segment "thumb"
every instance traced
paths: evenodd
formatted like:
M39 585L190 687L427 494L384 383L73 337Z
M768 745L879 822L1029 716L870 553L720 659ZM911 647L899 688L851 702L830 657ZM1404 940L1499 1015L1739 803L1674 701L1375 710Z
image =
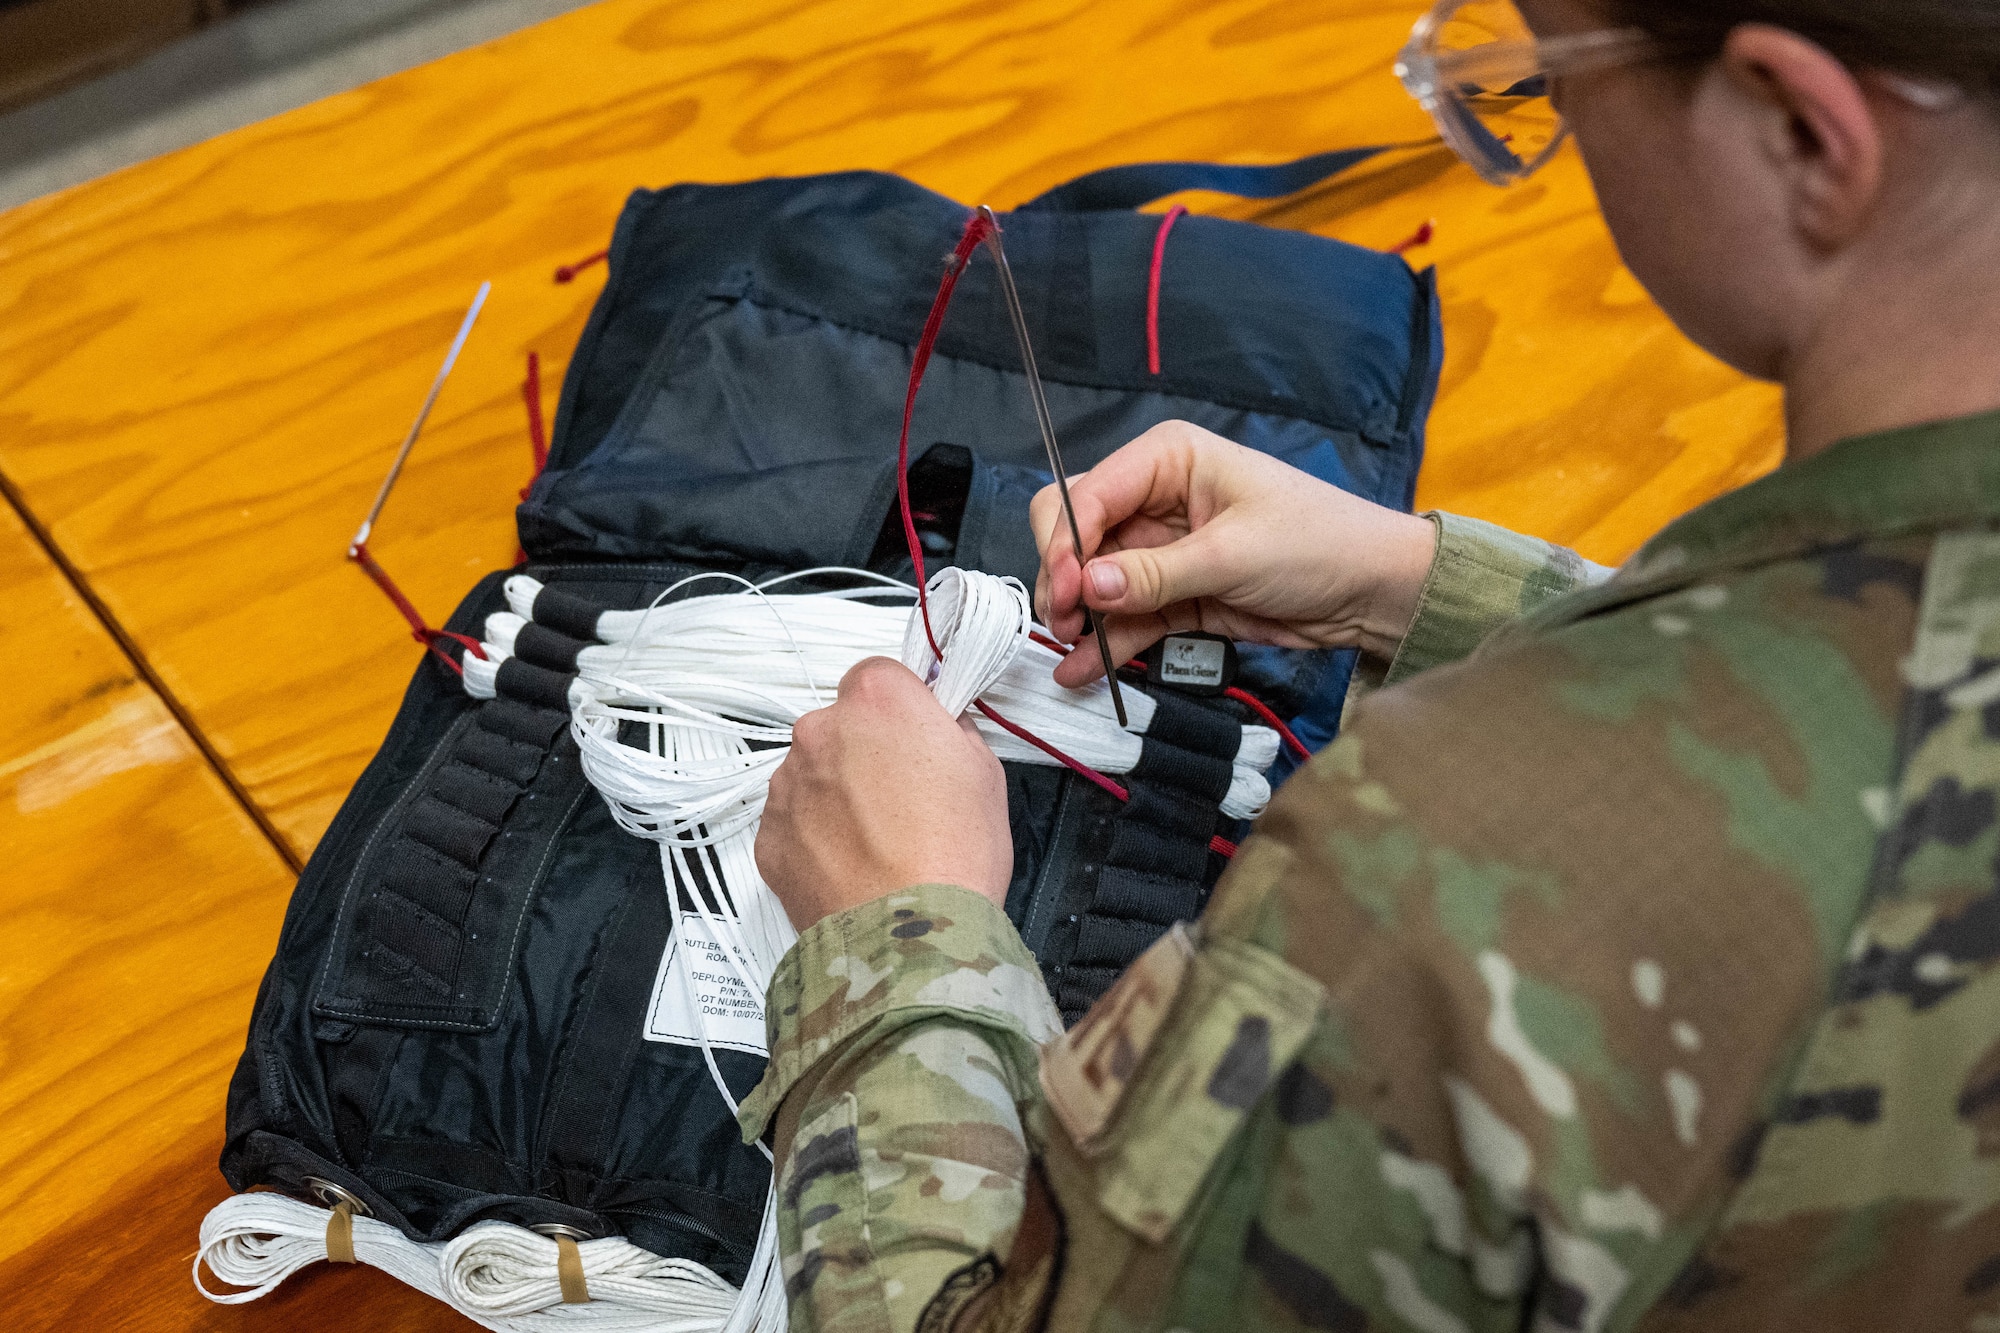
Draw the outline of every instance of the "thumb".
M1234 583L1219 546L1205 528L1164 546L1127 549L1093 559L1084 567L1083 592L1085 603L1100 611L1130 615L1150 614L1176 603L1221 594Z

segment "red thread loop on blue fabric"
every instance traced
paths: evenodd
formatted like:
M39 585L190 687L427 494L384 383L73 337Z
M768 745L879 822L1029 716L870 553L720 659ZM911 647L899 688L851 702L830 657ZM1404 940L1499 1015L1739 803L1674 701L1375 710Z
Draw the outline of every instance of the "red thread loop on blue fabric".
M984 215L976 211L970 216L960 239L947 259L943 277L914 352L898 443L897 489L900 514L918 591L918 609L932 653L941 663L943 656L929 616L926 569L909 492L909 438L917 396L957 284L975 252L995 229ZM983 701L974 701L979 711L997 726L1051 756L1069 769L1122 801L1129 800L1129 790L1000 715Z
M1167 239L1176 224L1188 211L1184 206L1175 204L1164 216L1156 231L1149 274L1146 316L1146 333L1149 373L1156 377L1162 374L1159 320L1162 280Z

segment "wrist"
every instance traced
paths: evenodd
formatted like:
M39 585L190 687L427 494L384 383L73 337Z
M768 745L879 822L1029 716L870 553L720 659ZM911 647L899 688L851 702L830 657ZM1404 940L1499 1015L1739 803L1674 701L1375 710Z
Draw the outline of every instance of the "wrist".
M1393 512L1374 546L1379 565L1356 637L1363 653L1385 660L1393 659L1415 620L1438 549L1438 526L1434 518Z

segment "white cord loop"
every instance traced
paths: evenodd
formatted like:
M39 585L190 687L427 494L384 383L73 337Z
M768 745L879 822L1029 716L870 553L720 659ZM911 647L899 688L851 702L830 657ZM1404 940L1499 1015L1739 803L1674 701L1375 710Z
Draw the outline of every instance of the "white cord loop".
M410 1241L399 1229L370 1217L354 1216L351 1227L356 1260L392 1276L497 1333L556 1333L559 1329L599 1333L724 1333L737 1291L699 1263L659 1257L618 1237L584 1241L577 1245L593 1299L586 1305L562 1305L556 1242L525 1228L495 1221L477 1224L446 1244ZM240 1304L262 1297L305 1266L325 1260L328 1211L276 1193L258 1192L227 1198L204 1218L194 1270L194 1283L206 1298L221 1304ZM205 1263L218 1281L246 1290L219 1293L204 1286L200 1267Z
M1033 623L1027 591L1020 582L948 567L937 574L928 585L929 628L920 611L909 614L899 658L931 688L947 712L955 719L997 684L1027 643ZM945 657L941 664L929 641L932 633Z

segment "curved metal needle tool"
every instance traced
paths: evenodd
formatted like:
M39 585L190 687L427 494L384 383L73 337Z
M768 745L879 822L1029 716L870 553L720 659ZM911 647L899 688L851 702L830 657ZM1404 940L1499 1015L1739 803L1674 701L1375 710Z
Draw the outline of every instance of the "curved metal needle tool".
M1071 533L1073 548L1081 561L1082 543L1064 468L1016 285L1004 250L998 218L989 206L981 205L979 211L992 226L984 241L996 261L1003 298L1018 342L1040 432ZM1129 725L1115 665L1100 613L1085 605L1084 610L1091 635L1096 641L1120 727Z

